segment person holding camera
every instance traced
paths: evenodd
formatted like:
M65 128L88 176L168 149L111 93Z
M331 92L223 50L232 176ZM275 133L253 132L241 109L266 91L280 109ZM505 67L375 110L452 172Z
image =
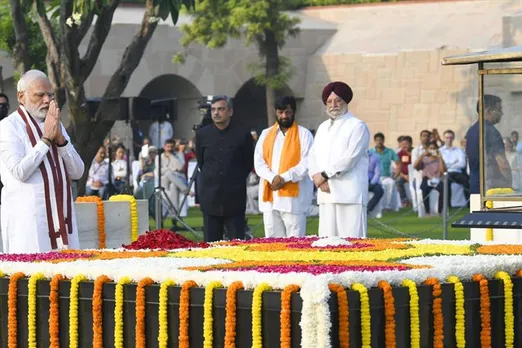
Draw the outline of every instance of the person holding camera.
M438 149L437 142L434 141L429 143L427 149L416 161L414 165L415 169L422 172L422 182L420 188L422 192L426 216L430 216L430 212L431 214L429 195L433 189L436 189L439 193L438 213L442 212L443 202L443 181L441 180L442 176L446 169L441 153ZM432 214L436 216L437 214Z
M244 239L245 233L246 185L248 176L254 166L254 143L249 129L232 120L233 110L232 101L226 96L215 96L211 104L211 113L213 124L200 128L196 134L196 154L200 176L200 206L204 219L204 239L208 242L222 240L225 226L229 239Z

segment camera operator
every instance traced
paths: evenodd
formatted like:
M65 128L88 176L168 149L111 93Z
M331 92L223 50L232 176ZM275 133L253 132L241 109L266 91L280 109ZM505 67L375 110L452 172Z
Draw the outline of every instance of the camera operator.
M9 108L9 100L6 94L2 93L0 93L0 121L8 116ZM1 203L1 194L3 186L3 184L0 177L0 205Z
M254 145L250 130L242 126L232 119L233 111L232 102L227 96L215 96L211 104L211 115L213 124L202 127L196 132L196 155L201 178L200 182L201 188L200 205L204 218L204 237L207 242L222 240L225 226L230 239L245 239L246 180L253 167L253 161Z

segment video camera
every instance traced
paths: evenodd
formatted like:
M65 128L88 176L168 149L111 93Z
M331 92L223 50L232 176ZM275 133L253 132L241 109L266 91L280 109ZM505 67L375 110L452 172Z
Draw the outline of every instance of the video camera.
M212 96L208 96L206 101L202 102L199 102L199 108L201 117L202 115L202 120L200 124L196 125L193 126L192 130L195 132L199 129L205 126L213 123L211 115L211 104Z

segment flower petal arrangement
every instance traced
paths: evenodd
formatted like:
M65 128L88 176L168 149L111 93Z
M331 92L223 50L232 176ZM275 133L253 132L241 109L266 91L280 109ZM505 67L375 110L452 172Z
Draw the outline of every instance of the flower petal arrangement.
M395 290L407 288L409 295L409 345L417 348L424 333L419 331L420 286L431 286L433 346L440 347L446 334L441 307L442 283L450 283L456 302L452 304L455 323L451 336L459 347L465 345L465 327L467 319L463 309L467 294L462 284L471 281L480 286L481 341L487 345L491 342L490 303L486 298L489 280L503 281L505 299L503 303L504 312L505 346L513 346L514 332L513 277L522 276L522 246L501 244L408 239L363 239L339 238L323 240L317 237L260 239L223 241L209 244L190 241L169 231L159 230L142 235L131 244L118 249L80 250L65 250L41 254L0 254L0 276L9 278L9 346L16 346L16 307L17 281L29 277L29 346L35 346L35 300L38 290L37 281L52 280L51 312L53 316L49 322L52 342L57 342L58 333L69 332L71 347L78 347L78 290L81 282L94 282L93 299L93 346L101 346L103 296L105 283L115 283L114 346L123 346L124 319L121 313L124 301L123 288L129 284L137 284L135 336L138 346L146 346L146 340L154 339L164 348L173 338L181 346L189 346L191 293L194 288L204 289L204 345L211 347L216 339L213 296L222 288L226 293L226 332L220 345L237 346L239 292L252 291L250 333L252 346L263 347L265 293L281 292L280 337L281 346L289 346L296 328L292 323L292 293L301 298L300 334L302 347L333 347L332 336L343 347L350 346L350 337L361 337L363 347L373 346L372 291L376 289L384 301L385 347L395 347L396 307ZM159 335L153 338L145 336L145 286L159 286ZM62 280L71 282L69 301L69 327L57 327L58 289ZM172 300L179 304L178 337L169 338L168 303ZM352 313L348 306L349 296L357 297L361 309ZM168 286L182 288L177 299L169 298ZM350 331L352 321L358 322L361 331L352 336ZM331 315L330 298L336 298L338 311Z

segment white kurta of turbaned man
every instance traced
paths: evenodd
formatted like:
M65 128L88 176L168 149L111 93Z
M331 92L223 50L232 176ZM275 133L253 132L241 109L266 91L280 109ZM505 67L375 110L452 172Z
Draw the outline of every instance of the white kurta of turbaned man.
M49 150L48 146L40 140L33 147L29 138L25 124L19 113L16 111L0 122L0 177L5 186L2 192L1 219L3 250L9 253L28 253L47 252L51 250L46 212L44 184L42 174L39 167ZM83 174L84 168L83 161L70 142L70 138L62 124L62 134L69 143L65 146L58 148L58 154L63 159L70 180L79 180ZM68 248L73 249L79 248L78 232L76 218L73 203L71 210L73 233L68 235ZM38 126L43 132L43 122L37 119ZM60 226L55 222L54 226Z
M300 161L298 165L283 173L279 173L279 168L285 137L279 129L274 143L273 148L271 168L269 168L263 157L263 148L265 139L271 128L265 129L261 134L256 145L254 156L254 162L256 173L261 179L259 186L259 210L262 212L269 212L273 209L278 211L296 214L300 214L308 212L312 202L313 194L313 184L308 175L308 159L309 151L312 145L313 137L310 131L302 126L298 126L301 154ZM274 178L278 174L282 176L286 182L299 182L299 197L280 197L278 191L274 191L273 198L273 202L263 202L264 183L264 179L271 184Z
M323 122L317 130L313 145L309 155L309 175L325 171L329 177L336 177L328 182L331 193L325 193L318 189L317 204L327 203L356 204L368 205L368 159L367 150L369 146L370 137L368 129L365 123L348 112L333 121L329 119Z

